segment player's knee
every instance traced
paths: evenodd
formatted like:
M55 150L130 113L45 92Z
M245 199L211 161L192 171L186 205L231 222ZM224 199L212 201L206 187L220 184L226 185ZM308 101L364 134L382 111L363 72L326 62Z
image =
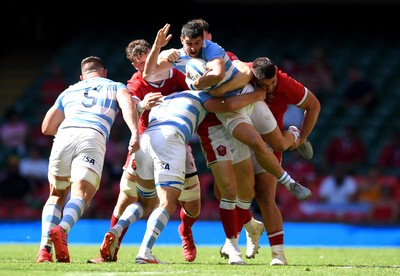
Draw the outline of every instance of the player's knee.
M195 218L199 216L200 214L201 208L201 204L200 200L193 200L195 201L186 202L182 202L182 206L185 213L188 217Z

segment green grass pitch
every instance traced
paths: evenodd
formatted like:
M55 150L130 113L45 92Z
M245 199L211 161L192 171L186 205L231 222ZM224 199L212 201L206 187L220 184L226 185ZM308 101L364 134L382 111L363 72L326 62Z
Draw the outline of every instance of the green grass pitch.
M262 247L255 259L245 260L246 264L241 266L228 265L227 260L220 257L218 247L199 246L196 260L191 263L185 261L181 254L181 248L177 246L155 246L153 253L161 260L169 264L147 265L138 265L133 262L139 247L122 244L118 257L118 261L113 263L88 264L87 260L96 257L99 251L99 246L79 244L73 244L69 246L71 263L36 263L36 256L39 245L27 244L1 244L0 249L0 275L124 275L222 275L226 276L239 275L350 275L400 275L400 248L368 248L312 247L286 247L285 251L289 266L273 267L268 265L271 259L269 247ZM246 249L242 248L242 253Z

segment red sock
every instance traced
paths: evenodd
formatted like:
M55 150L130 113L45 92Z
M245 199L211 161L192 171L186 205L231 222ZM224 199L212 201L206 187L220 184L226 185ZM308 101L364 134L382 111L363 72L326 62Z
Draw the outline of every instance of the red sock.
M198 219L199 216L198 216L195 218L190 217L187 215L186 215L183 207L181 207L180 213L180 217L182 226L181 231L182 229L182 234L189 234L193 225Z
M237 228L238 222L238 218L237 213L235 209L230 210L228 209L223 209L220 207L219 209L220 219L222 223L226 237L227 238L236 238L238 232Z
M113 213L110 221L110 228L114 227L118 221L118 218L115 217Z
M237 225L238 232L241 232L242 229L244 224L245 224L251 220L252 216L250 209L243 209L237 206L236 205L236 210L238 218L238 227Z
M283 230L279 230L279 231L274 232L267 235L269 240L270 246L279 245L284 243L284 234Z

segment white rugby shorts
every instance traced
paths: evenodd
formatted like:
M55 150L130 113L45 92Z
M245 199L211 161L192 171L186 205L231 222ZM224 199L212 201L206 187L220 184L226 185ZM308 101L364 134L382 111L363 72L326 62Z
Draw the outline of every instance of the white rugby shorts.
M186 147L186 169L185 174L188 175L197 174L189 178L189 186L193 179L198 178L197 173L197 169L191 146L187 144ZM136 168L135 153L131 154L128 153L125 164L124 163L123 169L127 172L132 175L136 175ZM125 193L132 194L136 194L136 187L135 182L124 182L120 181L120 189L124 189ZM188 179L185 179L184 186L185 187L188 181ZM200 195L195 195L194 197L200 198ZM183 189L182 194L183 196L184 191ZM194 196L190 196L189 198L191 198ZM186 201L185 199L181 201ZM196 193L198 192L193 192Z
M54 139L49 159L49 173L56 176L63 177L70 177L74 180L74 172L83 166L89 168L101 177L103 168L106 149L106 141L104 136L99 132L90 128L66 128L64 129L59 129Z
M217 117L230 133L241 123L247 123L253 125L256 129L261 135L267 134L274 130L277 126L276 120L269 108L267 104L263 101L258 101L243 107L243 108L233 112L219 113L216 114Z
M171 186L182 190L185 177L186 167L186 144L182 137L175 131L171 129L163 129L162 131L158 130L147 130L141 135L140 142L141 148L135 154L137 168L136 169L136 173L141 179L148 180L154 179L155 183L172 181ZM175 182L182 182L180 183L173 183Z
M249 147L236 139L228 132L224 125L220 124L220 125L211 126L207 128L208 133L207 137L199 136L200 142L201 147L207 163L208 168L212 164L217 162L228 161L232 160L234 164L238 163L250 157L250 151Z

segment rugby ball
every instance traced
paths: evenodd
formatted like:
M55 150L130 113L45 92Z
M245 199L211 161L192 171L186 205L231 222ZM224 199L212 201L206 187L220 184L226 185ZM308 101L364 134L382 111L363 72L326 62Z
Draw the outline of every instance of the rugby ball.
M192 58L187 61L186 66L186 78L185 80L191 90L196 90L193 86L193 82L197 80L200 77L207 71L206 62L204 59L198 58Z

